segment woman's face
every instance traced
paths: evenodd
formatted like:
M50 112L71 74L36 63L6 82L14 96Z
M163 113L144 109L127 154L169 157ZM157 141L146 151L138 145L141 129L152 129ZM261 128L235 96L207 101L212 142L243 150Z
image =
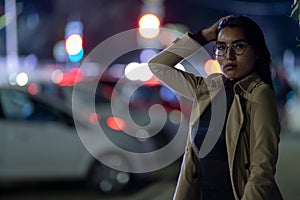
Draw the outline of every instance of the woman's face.
M225 27L219 32L216 43L224 47L224 43L230 48L227 48L227 52L223 55L217 55L217 59L219 63L224 74L230 79L235 79L240 78L250 73L254 68L257 57L255 54L254 49L250 45L246 45L247 41L244 33L242 29L233 27ZM243 48L243 44L246 44L245 50L241 55L236 55L236 52L238 53L241 48ZM237 44L233 46L238 49L235 51L229 46L233 44ZM240 41L243 43L236 43Z

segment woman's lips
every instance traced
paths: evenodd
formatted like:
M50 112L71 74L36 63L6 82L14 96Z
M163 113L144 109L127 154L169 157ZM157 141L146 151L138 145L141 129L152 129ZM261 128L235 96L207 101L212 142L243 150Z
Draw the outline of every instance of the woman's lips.
M238 66L236 64L230 63L231 64L226 64L224 67L224 69L229 70L236 68Z

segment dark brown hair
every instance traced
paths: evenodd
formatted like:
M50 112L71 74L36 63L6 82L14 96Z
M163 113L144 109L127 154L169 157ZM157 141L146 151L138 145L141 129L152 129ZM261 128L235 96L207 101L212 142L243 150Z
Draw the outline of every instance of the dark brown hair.
M261 29L258 24L251 19L245 16L231 16L233 17L226 18L222 21L221 22L218 27L217 32L218 33L225 27L232 27L239 28L243 30L245 34L247 42L253 47L255 52L258 57L257 61L256 61L254 69L256 72L264 82L271 86L272 90L273 89L273 85L272 83L270 67L271 65L271 56L268 48L266 44L264 35Z

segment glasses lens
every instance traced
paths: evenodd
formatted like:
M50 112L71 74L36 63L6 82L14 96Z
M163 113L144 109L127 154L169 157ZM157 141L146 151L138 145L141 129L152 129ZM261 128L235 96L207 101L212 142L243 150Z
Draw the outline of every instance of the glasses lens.
M215 54L221 56L225 54L227 50L227 48L226 44L216 44L215 49Z
M232 50L233 49L236 55L240 55L243 54L247 46L247 43L243 42L236 42L238 43L234 43L232 46Z
M247 47L247 43L243 41L239 41L241 42L237 42L230 45L230 48L234 51L235 55L240 55L244 53ZM214 51L215 55L222 56L223 56L227 53L228 47L226 44L221 43L217 43L214 47Z

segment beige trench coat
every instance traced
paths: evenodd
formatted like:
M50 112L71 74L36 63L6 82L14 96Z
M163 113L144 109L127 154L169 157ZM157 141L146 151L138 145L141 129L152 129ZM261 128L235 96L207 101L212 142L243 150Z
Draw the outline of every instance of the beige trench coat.
M230 175L235 199L250 200L275 200L283 199L274 178L278 154L278 148L280 127L274 93L272 89L266 84L253 72L245 78L234 85L234 99L226 123L226 142ZM178 39L170 46L155 57L149 62L149 66L152 72L164 83L179 93L190 99L194 102L190 120L189 137L174 197L177 200L201 200L201 172L199 155L201 154L193 143L192 133L197 127L199 117L210 103L210 99L215 97L213 96L222 90L222 86L226 79L222 74L215 74L206 78L200 77L190 73L181 71L174 68L175 65L201 48L199 44L185 34L182 38Z

